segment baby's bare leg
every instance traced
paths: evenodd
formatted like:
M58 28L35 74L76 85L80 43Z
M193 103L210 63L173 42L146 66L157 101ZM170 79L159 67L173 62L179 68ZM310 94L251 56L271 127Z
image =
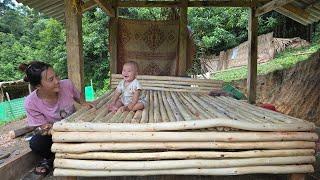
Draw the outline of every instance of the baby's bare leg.
M140 102L137 103L133 106L132 111L135 111L144 109L144 104Z

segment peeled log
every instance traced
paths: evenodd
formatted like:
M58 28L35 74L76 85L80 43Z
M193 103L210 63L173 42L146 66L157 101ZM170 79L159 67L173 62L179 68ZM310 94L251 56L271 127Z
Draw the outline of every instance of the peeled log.
M176 150L181 149L300 149L315 148L315 142L299 141L290 141L288 142L227 142L131 142L99 143L75 143L71 144L67 143L53 143L51 149L53 152L66 153L81 153L95 151L103 151L126 150L133 150L156 149Z
M315 129L315 124L311 123L303 122L305 123L285 124L261 123L243 122L229 119L217 118L213 119L190 121L167 122L159 123L131 124L129 123L100 123L80 122L76 123L58 122L54 123L53 128L56 131L94 131L98 132L116 131L120 132L145 131L159 131L195 129L199 129L215 127L229 127L239 129L254 131L311 131Z
M311 173L315 171L312 165L282 165L280 166L258 166L236 167L227 168L207 169L197 169L199 168L191 169L182 169L160 170L148 170L128 171L124 171L94 170L89 170L67 169L55 168L53 175L56 176L83 176L87 177L108 176L136 176L159 175L230 175L253 174L259 173L278 174L302 173Z
M258 158L238 159L234 159L212 160L205 159L197 160L199 159L191 160L171 160L149 161L112 161L90 160L82 160L66 159L62 159L56 158L54 161L54 167L57 168L85 169L96 170L151 170L174 169L199 168L223 168L234 167L249 166L272 165L278 165L301 164L310 164L315 162L315 156L297 156L295 157L276 157Z
M195 142L199 141L204 142L213 142L217 141L222 142L234 142L263 141L315 141L319 138L316 133L300 132L55 132L52 134L53 138L53 142L148 142L152 141L163 142L177 142L181 141L186 142ZM138 111L136 113L140 112L141 115L141 111Z
M110 152L91 152L78 154L72 153L56 153L55 156L56 158L75 159L90 159L113 160L148 160L171 159L203 159L226 158L241 158L260 157L264 157L299 156L313 156L316 150L313 149L291 149L287 150L257 150L245 151L233 152L211 151L174 151L154 152L150 152L132 153L128 152L124 153Z

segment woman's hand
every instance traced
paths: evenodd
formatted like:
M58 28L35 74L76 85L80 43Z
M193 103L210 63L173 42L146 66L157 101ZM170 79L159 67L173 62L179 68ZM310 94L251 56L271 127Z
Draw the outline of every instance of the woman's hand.
M42 136L47 135L51 135L51 130L53 125L49 123L48 124L44 124L40 126L34 130L35 134L44 135Z

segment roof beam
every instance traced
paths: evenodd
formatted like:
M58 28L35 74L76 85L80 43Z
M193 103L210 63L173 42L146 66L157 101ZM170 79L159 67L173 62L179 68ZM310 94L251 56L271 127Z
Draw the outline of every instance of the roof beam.
M295 0L273 0L265 4L257 9L256 14L257 17L271 11L281 7Z
M94 0L99 7L104 11L111 17L115 17L115 11L113 7L111 5L111 1L95 0Z
M290 11L298 16L299 16L304 19L307 20L308 20L309 16L309 13L302 9L298 7L293 6L293 5L288 4L286 5L285 5L282 7Z
M187 6L190 7L251 7L256 5L256 3L261 2L267 2L270 0L258 0L254 1L250 0L240 0L242 1L236 0L212 0L208 1L188 1ZM140 0L142 1L118 1L118 7L180 7L182 6L181 2L177 1L145 1Z
M82 12L88 11L89 10L97 6L97 4L94 0L90 0L88 1L82 5Z
M289 10L283 7L281 7L275 10L275 11L279 12L279 13L284 15L304 25L307 25L312 23L312 21L307 20L303 18L300 16L299 16L293 12L292 12Z

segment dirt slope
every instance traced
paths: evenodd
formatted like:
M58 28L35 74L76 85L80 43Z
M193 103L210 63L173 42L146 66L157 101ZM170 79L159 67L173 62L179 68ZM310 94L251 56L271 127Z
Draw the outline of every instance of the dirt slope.
M257 102L261 102L274 104L279 111L286 114L303 119L313 122L315 122L317 126L320 126L320 50L314 54L307 60L299 63L295 66L291 68L285 70L277 71L262 76L258 76L257 85ZM246 92L246 80L241 80L233 83L233 84L244 92Z

